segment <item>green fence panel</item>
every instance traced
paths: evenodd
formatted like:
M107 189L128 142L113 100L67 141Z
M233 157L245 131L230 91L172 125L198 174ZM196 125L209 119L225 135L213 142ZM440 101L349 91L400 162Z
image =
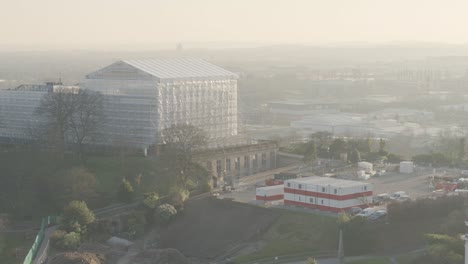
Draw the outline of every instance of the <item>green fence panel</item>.
M23 262L23 264L32 264L33 261L40 247L41 243L44 238L45 230L48 226L52 224L56 224L58 222L56 216L48 216L43 218L42 219L40 229L30 249Z

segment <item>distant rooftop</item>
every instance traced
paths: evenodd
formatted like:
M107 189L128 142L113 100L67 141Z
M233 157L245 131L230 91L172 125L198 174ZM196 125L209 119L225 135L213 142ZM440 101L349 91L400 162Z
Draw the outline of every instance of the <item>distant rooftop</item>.
M312 176L314 177L309 177L294 179L288 180L285 182L291 182L303 184L314 184L323 186L328 185L330 185L334 187L349 187L367 185L371 185L368 183L364 182L347 180L337 179L326 177L322 177Z
M177 58L173 59L153 59L131 60L124 60L122 61L138 69L161 79L184 78L211 77L227 76L232 77L237 77L237 75L229 71L200 59L194 59Z
M35 91L46 92L50 90L51 88L51 87L46 85L30 84L23 84L19 86L12 89L12 90L21 91Z

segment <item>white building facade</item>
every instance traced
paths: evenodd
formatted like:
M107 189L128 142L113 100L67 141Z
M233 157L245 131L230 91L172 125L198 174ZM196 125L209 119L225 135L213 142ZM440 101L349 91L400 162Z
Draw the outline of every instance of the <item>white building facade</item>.
M292 179L284 182L284 204L292 205L311 208L327 211L336 212L336 213L345 211L353 207L367 207L372 201L372 197L373 193L371 184L364 182L336 179L325 177L305 177L307 178Z

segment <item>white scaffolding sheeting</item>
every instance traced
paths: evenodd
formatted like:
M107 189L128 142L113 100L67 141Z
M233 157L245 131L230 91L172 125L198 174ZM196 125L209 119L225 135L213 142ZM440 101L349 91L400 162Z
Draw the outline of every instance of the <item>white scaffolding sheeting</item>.
M175 124L191 124L205 130L211 139L226 138L237 135L238 126L237 111L237 75L202 60L190 59L164 59L160 60L138 60L120 61L87 75L82 87L100 92L105 95L106 101L105 110L106 122L104 132L108 135L106 143L113 144L124 142L133 146L146 147L156 142L160 142L160 136L158 132Z

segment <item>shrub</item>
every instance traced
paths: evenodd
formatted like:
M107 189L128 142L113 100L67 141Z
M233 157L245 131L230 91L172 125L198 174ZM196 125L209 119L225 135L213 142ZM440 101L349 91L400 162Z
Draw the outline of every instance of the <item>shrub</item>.
M78 248L81 242L81 237L79 233L74 232L70 232L63 237L62 242L62 248L65 249L70 249L70 250Z
M50 241L52 246L59 248L63 247L62 246L62 242L64 237L67 233L66 231L62 230L55 230L50 237Z
M155 209L158 204L159 200L159 196L156 192L152 192L145 195L146 196L143 202L146 207L150 209Z
M157 208L156 212L159 218L163 223L167 223L171 221L173 217L177 214L177 210L172 205L168 204L162 204Z
M208 183L204 183L200 186L202 187L200 188L202 193L206 193L211 191L212 188L210 184Z
M372 253L375 248L377 239L375 230L372 229L373 225L370 224L366 218L362 217L355 217L342 224L344 248L346 249L347 254L352 255L360 255Z
M62 230L55 230L53 234L52 234L50 238L51 244L53 246L60 249L69 250L77 249L79 246L81 242L81 238L80 234L76 232L72 232L68 233L66 231Z
M189 191L183 188L179 187L172 187L169 194L169 202L177 208L182 209L185 201L188 199L190 194Z
M131 202L133 198L134 194L134 190L130 182L125 179L124 179L120 185L118 190L117 197L120 202Z
M434 200L429 198L416 200L417 201L408 201L400 203L392 203L387 206L389 219L393 222L416 221L436 217L444 217L451 213L453 210L463 209L463 198L459 197L451 196L453 197L440 197Z

